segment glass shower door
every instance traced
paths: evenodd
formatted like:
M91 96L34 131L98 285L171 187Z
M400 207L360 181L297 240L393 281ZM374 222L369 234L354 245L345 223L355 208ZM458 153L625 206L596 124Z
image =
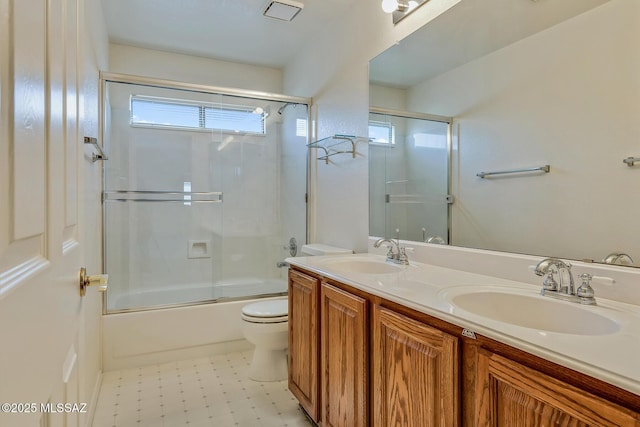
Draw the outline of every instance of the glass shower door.
M197 102L212 102L214 95L137 85L107 82L105 99L107 131L105 137L110 159L105 163L104 204L106 243L105 248L105 267L110 276L110 286L107 298L107 310L114 311L153 306L182 304L217 299L211 285L221 273L220 263L222 248L222 176L219 158L215 154L218 144L210 131L195 130L199 120Z
M111 276L106 307L107 313L239 298L283 294L287 290L286 270L278 267L280 261L289 256L288 243L292 237L302 244L306 241L306 176L308 109L305 104L119 82L107 81L104 92L104 141L110 159L104 165L105 270Z
M449 242L449 200L448 196L449 176L449 165L448 124L431 120L393 115L370 113L369 118L369 136L371 141L369 149L370 191L370 236L398 238L405 240L445 244Z

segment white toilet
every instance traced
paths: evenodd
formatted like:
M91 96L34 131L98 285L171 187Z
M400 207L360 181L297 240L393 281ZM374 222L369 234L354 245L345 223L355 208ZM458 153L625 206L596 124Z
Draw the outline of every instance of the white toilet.
M249 304L243 307L241 313L243 334L246 339L255 346L254 354L249 371L249 378L258 381L281 381L287 378L288 317L288 297L278 299L271 299ZM321 244L311 244L303 246L301 251L304 256L351 254L351 250L343 249Z

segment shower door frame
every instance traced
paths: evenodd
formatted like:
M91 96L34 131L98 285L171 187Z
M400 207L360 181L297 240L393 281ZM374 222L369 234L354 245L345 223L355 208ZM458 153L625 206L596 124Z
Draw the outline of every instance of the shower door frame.
M215 95L231 96L269 101L307 105L307 128L306 145L310 142L314 132L312 117L312 98L299 97L267 92L182 82L158 78L100 71L99 76L99 120L98 127L100 139L100 144L104 150L105 132L105 92L107 83L131 84L150 87L190 91ZM107 312L107 298L103 293L102 304L102 315L152 310L198 305L211 303L211 301L203 301L164 305L156 307L146 307L114 310ZM102 211L102 271L105 271L106 263L106 222L104 192L106 185L106 178L104 162L101 162L102 172L101 195ZM309 205L311 162L311 150L307 149L306 170L305 176L306 182L305 206L306 228L305 233L308 242L309 238L310 211ZM225 302L237 299L246 299L242 298L226 298ZM104 154L108 156L108 151Z

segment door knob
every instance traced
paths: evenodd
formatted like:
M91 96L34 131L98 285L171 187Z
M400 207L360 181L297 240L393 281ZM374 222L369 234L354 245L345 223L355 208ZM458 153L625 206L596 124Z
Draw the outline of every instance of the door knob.
M81 267L80 272L80 295L85 297L86 291L86 287L91 286L98 286L98 291L103 292L107 291L108 278L108 274L98 275L86 275L86 267Z

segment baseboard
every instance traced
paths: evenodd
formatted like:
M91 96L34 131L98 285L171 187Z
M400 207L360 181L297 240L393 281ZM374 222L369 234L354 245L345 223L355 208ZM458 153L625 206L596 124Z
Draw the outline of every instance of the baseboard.
M135 368L145 366L167 363L182 360L187 360L240 351L245 351L254 347L245 339L236 340L172 350L119 357L113 357L108 360L104 360L104 368L105 372Z

